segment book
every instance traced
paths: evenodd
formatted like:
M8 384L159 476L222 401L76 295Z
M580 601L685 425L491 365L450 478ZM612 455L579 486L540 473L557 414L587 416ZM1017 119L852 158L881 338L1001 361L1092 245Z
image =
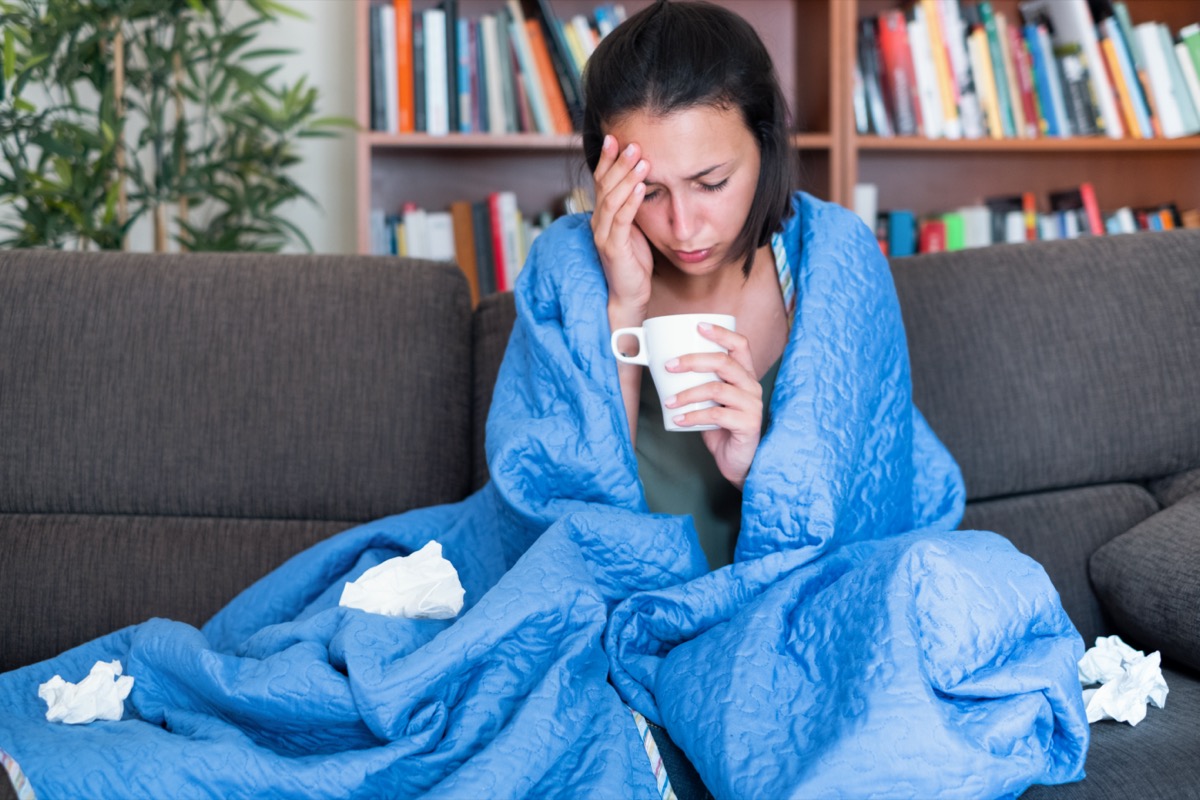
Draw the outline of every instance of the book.
M416 12L412 19L414 90L414 128L418 133L427 131L426 112L426 94L427 84L425 74L426 66L424 16L423 12Z
M471 204L473 237L475 245L480 298L490 295L497 292L494 250L494 243L491 230L490 200L484 199Z
M950 251L955 251L967 248L966 218L960 210L943 213L942 218L945 228L945 250Z
M977 139L986 135L982 109L976 82L971 70L967 41L968 30L958 0L939 0L938 6L942 13L942 31L945 38L957 93L958 111L964 138Z
M387 114L386 83L384 75L384 47L382 23L382 6L372 5L369 10L368 26L369 30L370 80L370 128L377 131L387 131Z
M553 124L553 131L560 134L570 134L573 130L572 118L559 83L546 41L539 23L535 20L527 19L525 24L532 54L542 86L545 90L547 103Z
M444 16L443 25L444 31L442 49L445 61L444 72L446 84L445 101L447 123L446 131L459 131L460 127L459 117L458 82L457 75L458 67L459 27L458 0L440 0L439 6Z
M1192 60L1195 70L1200 74L1200 23L1195 23L1183 27L1179 32L1179 36L1180 42L1184 44L1188 51Z
M1041 133L1039 122L1039 112L1035 98L1031 62L1019 26L1009 25L1005 15L997 14L998 30L1007 41L1006 54L1006 63L1010 71L1009 77L1012 97L1015 111L1014 116L1020 138L1037 138Z
M859 183L854 186L854 211L868 228L874 229L878 210L878 188L875 184L867 183Z
M990 233L991 243L1010 243L1024 241L1026 236L1025 223L1025 201L1023 195L1005 195L985 199L984 204L989 212L991 229Z
M1157 33L1164 61L1166 62L1171 81L1173 94L1179 106L1184 128L1191 133L1200 132L1200 108L1193 101L1178 59L1175 53L1173 39L1166 25L1159 23L1154 26Z
M918 0L923 13L927 37L929 41L941 106L941 115L943 122L943 133L948 139L960 139L963 135L963 128L959 110L960 96L946 33L946 21L944 17L944 4L934 0Z
M1048 33L1043 25L1027 24L1024 28L1024 35L1031 60L1040 113L1039 120L1043 133L1049 137L1064 137L1069 135L1069 130L1063 127L1064 108L1061 87L1057 80L1057 69L1054 63Z
M978 7L980 17L987 39L988 48L1000 117L1004 138L1010 138L1017 135L1015 111L1012 101L1008 78L1008 69L1005 61L1003 40L1000 35L997 20L990 0L980 0Z
M386 124L384 130L391 133L400 133L397 74L397 49L385 45L396 40L396 17L395 8L388 6L380 6L380 14L384 61L383 65L384 81L385 115Z
M393 37L394 47L392 58L392 67L396 77L392 87L396 97L397 115L394 132L410 133L415 131L415 71L413 55L413 10L411 0L392 0Z
M496 13L500 78L500 84L505 115L505 125L500 132L514 133L523 130L534 130L528 123L523 127L521 120L521 99L518 92L520 85L519 70L516 64L516 55L510 32L512 21L511 15L507 7L500 7Z
M1179 42L1174 45L1174 51L1179 63L1179 67L1190 95L1194 108L1200 109L1200 74L1192 60L1186 43Z
M479 45L482 52L481 83L484 87L486 114L481 110L481 116L486 117L486 131L495 134L507 133L507 114L505 106L505 94L502 82L504 77L501 65L500 37L498 29L499 23L495 14L485 14L480 19Z
M893 258L914 255L917 251L917 220L914 212L906 209L895 209L887 212L887 254Z
M968 51L983 114L989 137L993 139L1003 139L1005 134L999 98L986 31L980 23L972 27L968 40Z
M882 71L879 54L876 22L874 18L865 18L860 21L858 28L858 55L863 78L869 118L869 131L883 137L889 137L894 135L883 94Z
M1081 60L1086 64L1089 71L1088 76L1102 123L1099 128L1111 138L1123 138L1125 134L1113 89L1105 73L1095 25L1087 0L1022 0L1018 6L1026 22L1046 18L1054 45L1078 45L1082 53Z
M1134 32L1145 66L1155 113L1160 125L1163 138L1178 138L1200 132L1196 126L1187 126L1176 91L1186 91L1182 86L1177 90L1174 84L1168 62L1159 37L1158 23L1147 22L1135 25Z
M525 0L526 17L537 21L541 28L546 42L559 86L568 110L569 132L581 125L583 104L582 85L582 65L577 65L568 42L564 25L554 13L550 0Z
M448 71L447 38L447 16L443 8L432 8L422 11L425 115L425 131L431 135L444 135L450 132L450 87Z
M472 205L469 201L461 200L450 203L450 211L453 227L455 259L466 278L470 289L472 308L479 304L480 294L479 276Z
M1048 196L1050 208L1059 214L1062 222L1062 238L1074 238L1080 235L1103 235L1105 230L1096 201L1094 190L1089 182L1077 187L1050 192Z
M1117 63L1120 74L1125 86L1141 138L1153 138L1156 134L1152 123L1150 111L1142 86L1142 82L1135 65L1129 41L1116 15L1104 19L1100 24L1103 36L1110 41Z
M895 131L901 135L918 135L922 128L918 92L904 13L898 10L888 10L878 16L878 36L883 94Z
M917 4L911 9L912 17L906 19L909 47L914 70L915 83L920 112L921 126L920 132L927 138L941 138L944 134L944 118L938 81L932 57L932 46L929 40L923 6Z
M549 134L556 132L545 89L534 56L520 0L507 0L507 7L509 15L509 32L519 71L517 78L531 108L535 130L540 133Z
M1054 47L1054 54L1064 92L1067 117L1074 135L1084 136L1102 133L1105 122L1093 100L1091 71L1086 63L1086 56L1078 44L1061 44Z
M455 242L452 217L449 211L427 211L424 218L425 226L425 237L426 257L431 260L455 262L456 258Z
M947 236L946 225L942 217L929 217L920 220L918 227L918 252L925 253L943 252L947 250Z
M1118 99L1118 105L1122 112L1124 123L1132 138L1144 138L1138 121L1129 89L1129 85L1121 71L1115 47L1111 38L1103 35L1100 39L1101 52L1104 58L1108 73Z

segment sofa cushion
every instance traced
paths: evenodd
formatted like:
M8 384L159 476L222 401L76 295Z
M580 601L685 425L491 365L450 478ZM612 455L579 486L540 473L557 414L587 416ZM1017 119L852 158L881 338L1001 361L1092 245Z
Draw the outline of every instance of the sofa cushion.
M969 503L961 528L995 531L1009 538L1019 550L1041 563L1060 595L1064 607L1089 647L1097 637L1115 632L1089 582L1088 559L1097 548L1129 530L1158 511L1156 502L1143 488L1130 484L1114 484Z
M1114 621L1118 632L1133 644L1151 650L1159 650L1168 657L1200 670L1200 494L1193 494L1153 516L1099 548L1089 560L1091 578L1097 594Z
M470 481L470 302L466 283L459 269L424 261L404 270L396 258L242 254L141 254L10 251L0 258L0 512L134 514L365 520L464 496Z
M200 625L248 585L301 550L347 527L350 523L134 516L25 515L0 514L0 538L4 549L3 576L0 580L0 607L5 611L4 638L0 653L0 672L52 657L66 649L134 623L160 616Z
M1091 740L1085 767L1087 777L1081 782L1050 787L1034 786L1021 796L1027 800L1182 800L1200 797L1200 758L1196 758L1196 743L1200 741L1200 677L1188 670L1166 667L1163 671L1169 690L1165 708L1150 707L1144 720L1135 727L1109 720L1091 724Z
M1200 466L1200 330L1196 310L1200 305L1200 229L1044 242L924 255L892 262L910 346L915 401L960 464L971 500L1056 488L1148 479Z

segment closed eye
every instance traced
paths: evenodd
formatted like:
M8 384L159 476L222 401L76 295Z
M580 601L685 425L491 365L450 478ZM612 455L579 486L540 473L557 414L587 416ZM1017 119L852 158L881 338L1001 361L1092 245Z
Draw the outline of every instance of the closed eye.
M729 179L727 178L716 184L700 184L702 189L709 192L718 192L724 189L729 184Z

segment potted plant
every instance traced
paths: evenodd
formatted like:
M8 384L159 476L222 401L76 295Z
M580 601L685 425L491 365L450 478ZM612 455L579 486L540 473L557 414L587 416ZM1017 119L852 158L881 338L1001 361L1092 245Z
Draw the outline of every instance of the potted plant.
M304 16L279 0L244 0L236 6L221 0L0 0L0 28L3 32L3 66L0 75L0 246L125 249L130 228L139 218L152 220L155 250L167 250L172 238L181 249L277 251L292 241L312 250L305 233L280 214L281 207L296 199L316 202L288 173L299 162L298 141L304 137L333 135L350 120L318 116L318 93L303 76L289 85L272 82L288 50L254 48L258 32L284 14Z

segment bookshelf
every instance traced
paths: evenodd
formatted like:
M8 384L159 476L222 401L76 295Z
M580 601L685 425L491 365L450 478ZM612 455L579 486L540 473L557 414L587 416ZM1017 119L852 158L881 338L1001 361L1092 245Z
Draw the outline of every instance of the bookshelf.
M1031 192L1044 201L1050 191L1071 187L1090 180L1103 207L1154 205L1172 199L1181 209L1200 207L1200 136L1175 139L1113 139L1103 136L1066 138L949 140L914 137L861 136L855 133L852 108L837 128L847 134L845 183L835 188L833 196L838 202L849 203L856 182L877 184L879 208L909 208L921 215L979 202L982 198ZM1175 30L1200 20L1200 0L1125 0L1134 22L1157 20ZM855 18L869 17L901 6L894 0L849 0ZM1018 0L992 0L992 6L1012 19L1018 18ZM842 48L853 52L855 31L849 28L839 32L848 39Z
M773 57L794 117L794 143L801 157L801 186L817 195L850 206L856 182L872 182L879 187L879 207L908 207L921 214L975 202L986 196L1032 191L1042 198L1050 191L1091 181L1103 206L1155 204L1171 198L1182 207L1200 207L1200 137L1143 140L1094 137L1059 139L956 140L857 135L851 102L858 19L902 6L900 0L719 0L749 20L758 29ZM356 141L356 216L358 251L370 251L369 217L371 208L397 209L408 200L433 210L463 199L474 201L501 189L515 191L521 209L534 214L554 207L572 187L590 185L577 135L509 134L390 134L370 130L369 6L382 0L356 0L356 112L361 128ZM1175 29L1200 20L1200 0L1126 0L1135 21L1156 19ZM551 0L559 17L590 13L600 0ZM459 0L459 14L472 17L498 9L503 0ZM1018 0L992 0L996 9L1016 18ZM647 5L650 0L623 0L630 14ZM437 6L436 0L413 0L414 11Z

